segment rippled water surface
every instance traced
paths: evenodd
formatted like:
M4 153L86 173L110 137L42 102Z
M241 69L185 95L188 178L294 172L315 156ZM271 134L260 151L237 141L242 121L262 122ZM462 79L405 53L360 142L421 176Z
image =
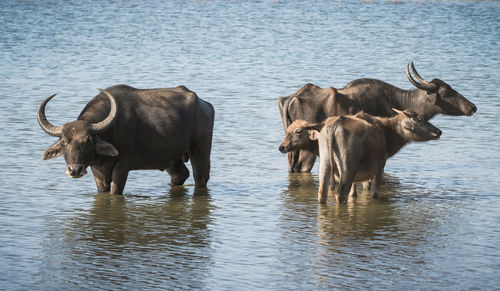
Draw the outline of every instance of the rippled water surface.
M351 1L14 1L0 1L0 186L0 290L57 290L80 289L121 290L172 289L252 290L329 289L463 289L491 290L500 287L500 134L500 80L500 4L494 1L404 1L400 4ZM378 78L403 88L412 88L404 73L407 62L414 61L420 74L428 79L441 78L479 107L472 117L437 116L431 121L444 131L441 140L409 145L388 161L379 200L374 200L365 191L346 205L337 205L332 195L326 205L317 205L317 165L311 174L288 174L286 157L276 150L284 135L276 99L294 92L307 82L340 88L360 77ZM95 88L124 83L138 88L171 87L183 84L214 105L216 110L211 179L207 191L195 190L192 176L184 187L169 187L169 177L161 171L138 171L130 173L123 197L97 192L91 175L71 181L64 173L65 164L62 158L41 162L41 155L56 139L45 134L36 123L36 108L47 95L59 93L47 107L48 120L58 124L73 120L97 92Z

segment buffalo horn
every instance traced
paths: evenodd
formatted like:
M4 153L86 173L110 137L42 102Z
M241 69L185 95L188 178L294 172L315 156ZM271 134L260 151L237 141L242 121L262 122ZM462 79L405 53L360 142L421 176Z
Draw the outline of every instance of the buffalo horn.
M40 105L38 109L38 122L43 131L44 131L48 134L55 137L61 137L62 135L62 131L63 127L61 126L56 126L52 125L46 118L45 111L46 104L57 94L53 94L45 99Z
M432 90L436 88L436 85L423 79L418 73L415 68L413 62L411 62L411 63L407 65L406 72L409 79L412 84L416 87L423 90ZM413 73L421 83L416 82L411 76L408 68L410 65ZM416 84L418 83L419 85Z
M421 84L414 80L409 71L409 63L406 68L406 73L407 77L412 84L416 87L420 89L424 89L425 88Z
M395 108L391 108L392 110L399 114L404 113L404 112Z
M418 73L415 68L413 62L411 62L411 67L412 71L419 81L425 86L429 89L435 89L436 85L423 79Z
M422 83L422 84L427 85L429 82L425 80L419 75L414 66L413 62L409 63L411 64L411 69L416 78Z
M107 117L103 120L97 123L95 123L91 124L91 131L96 134L104 131L111 126L117 114L117 105L115 100L113 96L104 90L100 88L96 88L100 91L106 95L109 99L111 107L110 111Z

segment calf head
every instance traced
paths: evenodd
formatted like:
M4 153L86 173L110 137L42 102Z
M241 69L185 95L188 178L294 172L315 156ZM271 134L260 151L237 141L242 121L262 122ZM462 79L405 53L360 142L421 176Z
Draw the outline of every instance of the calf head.
M425 104L419 104L421 109L427 109L430 105L435 113L440 113L448 115L464 115L471 116L477 111L477 107L474 104L464 97L445 82L439 79L434 79L430 82L423 79L415 69L412 61L406 68L406 73L409 80L413 85L419 89L426 91L426 95ZM418 80L419 81L415 81L409 71L410 64L413 73ZM423 116L427 119L433 116ZM416 112L423 115L423 112Z
M42 157L43 161L64 155L67 165L65 173L72 178L79 178L86 174L86 169L90 164L98 155L111 156L117 156L118 152L113 145L99 138L97 135L108 129L113 123L115 119L117 111L117 106L115 100L110 94L103 90L98 89L107 96L110 101L111 107L110 113L103 121L96 123L92 123L85 120L78 120L64 124L63 126L54 126L46 119L45 112L45 106L56 94L50 96L43 101L38 110L38 121L40 126L47 134L61 138L55 144L48 148Z
M286 153L291 151L302 150L308 150L312 152L316 151L317 147L312 136L316 134L320 125L313 123L308 122L301 120L295 120L287 129L285 137L283 141L279 147L279 152Z
M420 116L412 112L393 109L395 111L399 114L394 117L397 123L396 129L399 135L408 141L423 141L434 140L439 139L441 134L442 134L441 130L436 127L426 120Z

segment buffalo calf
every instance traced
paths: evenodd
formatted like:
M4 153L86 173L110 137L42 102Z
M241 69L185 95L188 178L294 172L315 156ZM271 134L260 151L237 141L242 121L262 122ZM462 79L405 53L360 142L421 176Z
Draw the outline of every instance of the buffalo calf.
M355 181L370 181L372 185L371 191L374 198L378 198L378 189L386 161L391 156L407 143L413 141L425 141L439 139L441 131L421 117L412 112L395 110L397 115L390 117L377 117L364 113L353 115L327 118L323 123L311 123L300 120L294 121L288 128L286 136L279 149L282 153L313 147L313 141L319 141L319 154L320 158L318 199L319 203L326 203L330 183L334 183L335 174L338 173L339 181L339 186L337 190L339 203L346 203L349 192Z

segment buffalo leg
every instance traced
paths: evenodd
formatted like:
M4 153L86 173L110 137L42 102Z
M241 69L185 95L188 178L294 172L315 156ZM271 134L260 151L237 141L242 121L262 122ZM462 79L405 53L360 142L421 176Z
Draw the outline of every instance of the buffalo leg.
M371 180L366 180L368 181L363 181L362 183L363 189L368 190L372 189L371 188Z
M119 194L119 195L123 194L123 192L126 182L128 176L129 168L130 167L126 167L123 163L118 162L114 167L113 169L112 176L112 181L111 194Z
M111 179L112 165L110 164L104 164L106 165L96 166L91 166L91 167L98 192L109 192L111 187L111 183L112 177Z
M323 158L325 159L321 159L319 167L319 181L318 198L318 202L321 203L326 203L329 187L330 181L332 178L332 169L330 163L327 158Z
M372 188L372 197L376 199L379 197L379 186L383 175L385 163L380 167L379 167L378 171L375 176L372 180L371 186Z
M289 172L310 172L312 169L315 163L316 158L316 154L313 153L305 150L301 150L299 151L293 151L288 153Z
M351 195L353 197L357 197L357 193L356 184L353 182L351 187L349 195Z
M195 146L193 148L191 152L191 162L193 170L193 175L195 182L195 187L206 187L207 184L210 177L210 162L211 142L211 138L202 143L199 143Z
M288 156L289 172L298 172L297 164L299 159L299 151L291 151L293 152L289 152L287 156Z
M336 181L339 179L338 174L338 170L336 169L335 162L333 165L333 168L331 172L330 189L330 190L333 194L335 190Z
M358 167L351 167L354 165L360 164L356 161L350 161L343 163L342 169L340 169L340 176L338 190L338 196L337 198L339 203L343 204L347 203L349 193L354 186L354 180ZM351 165L348 169L347 165Z
M182 185L189 176L189 171L182 160L177 160L179 161L175 162L173 166L166 169L171 178L171 184L174 185Z
M297 164L298 172L310 172L312 169L315 163L316 159L316 154L313 153L305 150L301 150L299 155L298 166Z
M342 204L348 203L347 202L349 193L353 185L354 179L354 175L349 173L349 174L346 173L345 175L341 175L339 184L338 189L338 202Z

